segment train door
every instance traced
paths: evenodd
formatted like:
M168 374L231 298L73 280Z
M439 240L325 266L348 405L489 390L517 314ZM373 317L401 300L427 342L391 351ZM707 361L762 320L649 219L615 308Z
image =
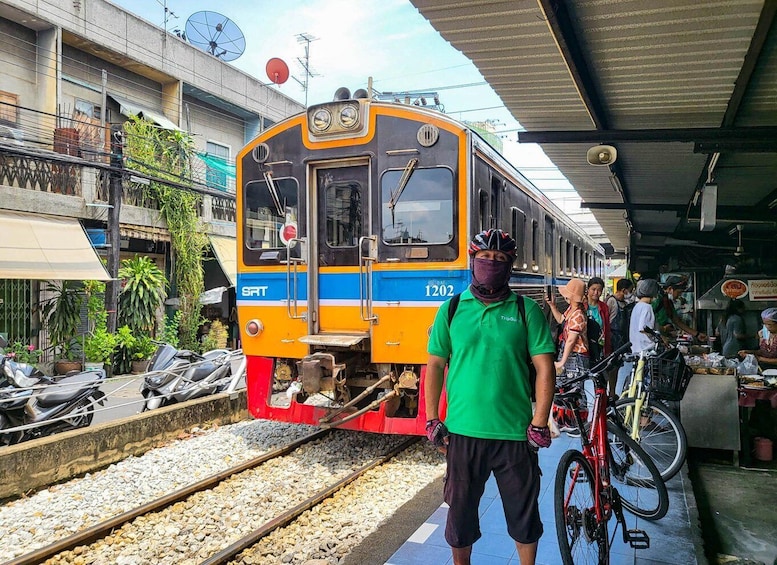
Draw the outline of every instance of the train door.
M363 319L364 261L360 251L366 237L370 234L369 160L360 160L352 162L313 166L310 179L312 183L311 229L310 256L311 277L309 290L311 315L309 321L309 327L312 334L367 333L371 321Z

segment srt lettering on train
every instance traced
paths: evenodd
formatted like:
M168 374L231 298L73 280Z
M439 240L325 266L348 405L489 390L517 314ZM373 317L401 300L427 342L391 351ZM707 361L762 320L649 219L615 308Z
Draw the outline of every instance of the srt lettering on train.
M265 297L267 292L268 286L253 286L249 287L242 287L242 297Z

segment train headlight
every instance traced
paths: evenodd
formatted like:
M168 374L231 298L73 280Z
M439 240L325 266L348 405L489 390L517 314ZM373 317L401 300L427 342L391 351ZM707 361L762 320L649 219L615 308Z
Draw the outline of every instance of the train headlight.
M264 329L263 323L257 319L252 319L246 323L245 330L248 335L252 337L256 337L262 333Z
M320 108L313 113L311 124L314 131L319 132L324 132L329 129L332 123L332 114L328 109L324 108Z
M339 121L341 126L349 130L359 124L359 114L358 110L355 106L351 105L346 105L340 110Z

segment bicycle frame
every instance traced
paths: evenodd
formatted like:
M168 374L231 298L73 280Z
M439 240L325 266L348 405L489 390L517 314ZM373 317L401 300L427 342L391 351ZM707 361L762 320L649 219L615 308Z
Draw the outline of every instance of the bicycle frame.
M639 441L639 418L634 417L632 410L637 414L641 413L642 408L646 401L646 394L643 385L645 361L647 350L641 351L632 371L631 380L628 389L621 394L620 399L629 398L634 399L634 408L627 407L623 423L625 428L629 432L632 439Z

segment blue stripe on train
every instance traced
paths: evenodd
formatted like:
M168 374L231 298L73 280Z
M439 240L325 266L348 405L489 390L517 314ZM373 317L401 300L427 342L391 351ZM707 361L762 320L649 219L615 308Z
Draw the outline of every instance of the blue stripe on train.
M470 282L470 272L466 270L420 270L418 271L389 271L373 272L373 300L378 301L405 300L438 302L465 290ZM278 301L287 299L287 278L285 273L240 273L237 279L237 299L243 301ZM357 273L328 273L320 276L319 287L320 298L324 300L349 300L358 299L360 278ZM511 285L544 285L544 277L540 275L521 275L512 277ZM307 300L307 273L298 273L297 278L297 299Z

